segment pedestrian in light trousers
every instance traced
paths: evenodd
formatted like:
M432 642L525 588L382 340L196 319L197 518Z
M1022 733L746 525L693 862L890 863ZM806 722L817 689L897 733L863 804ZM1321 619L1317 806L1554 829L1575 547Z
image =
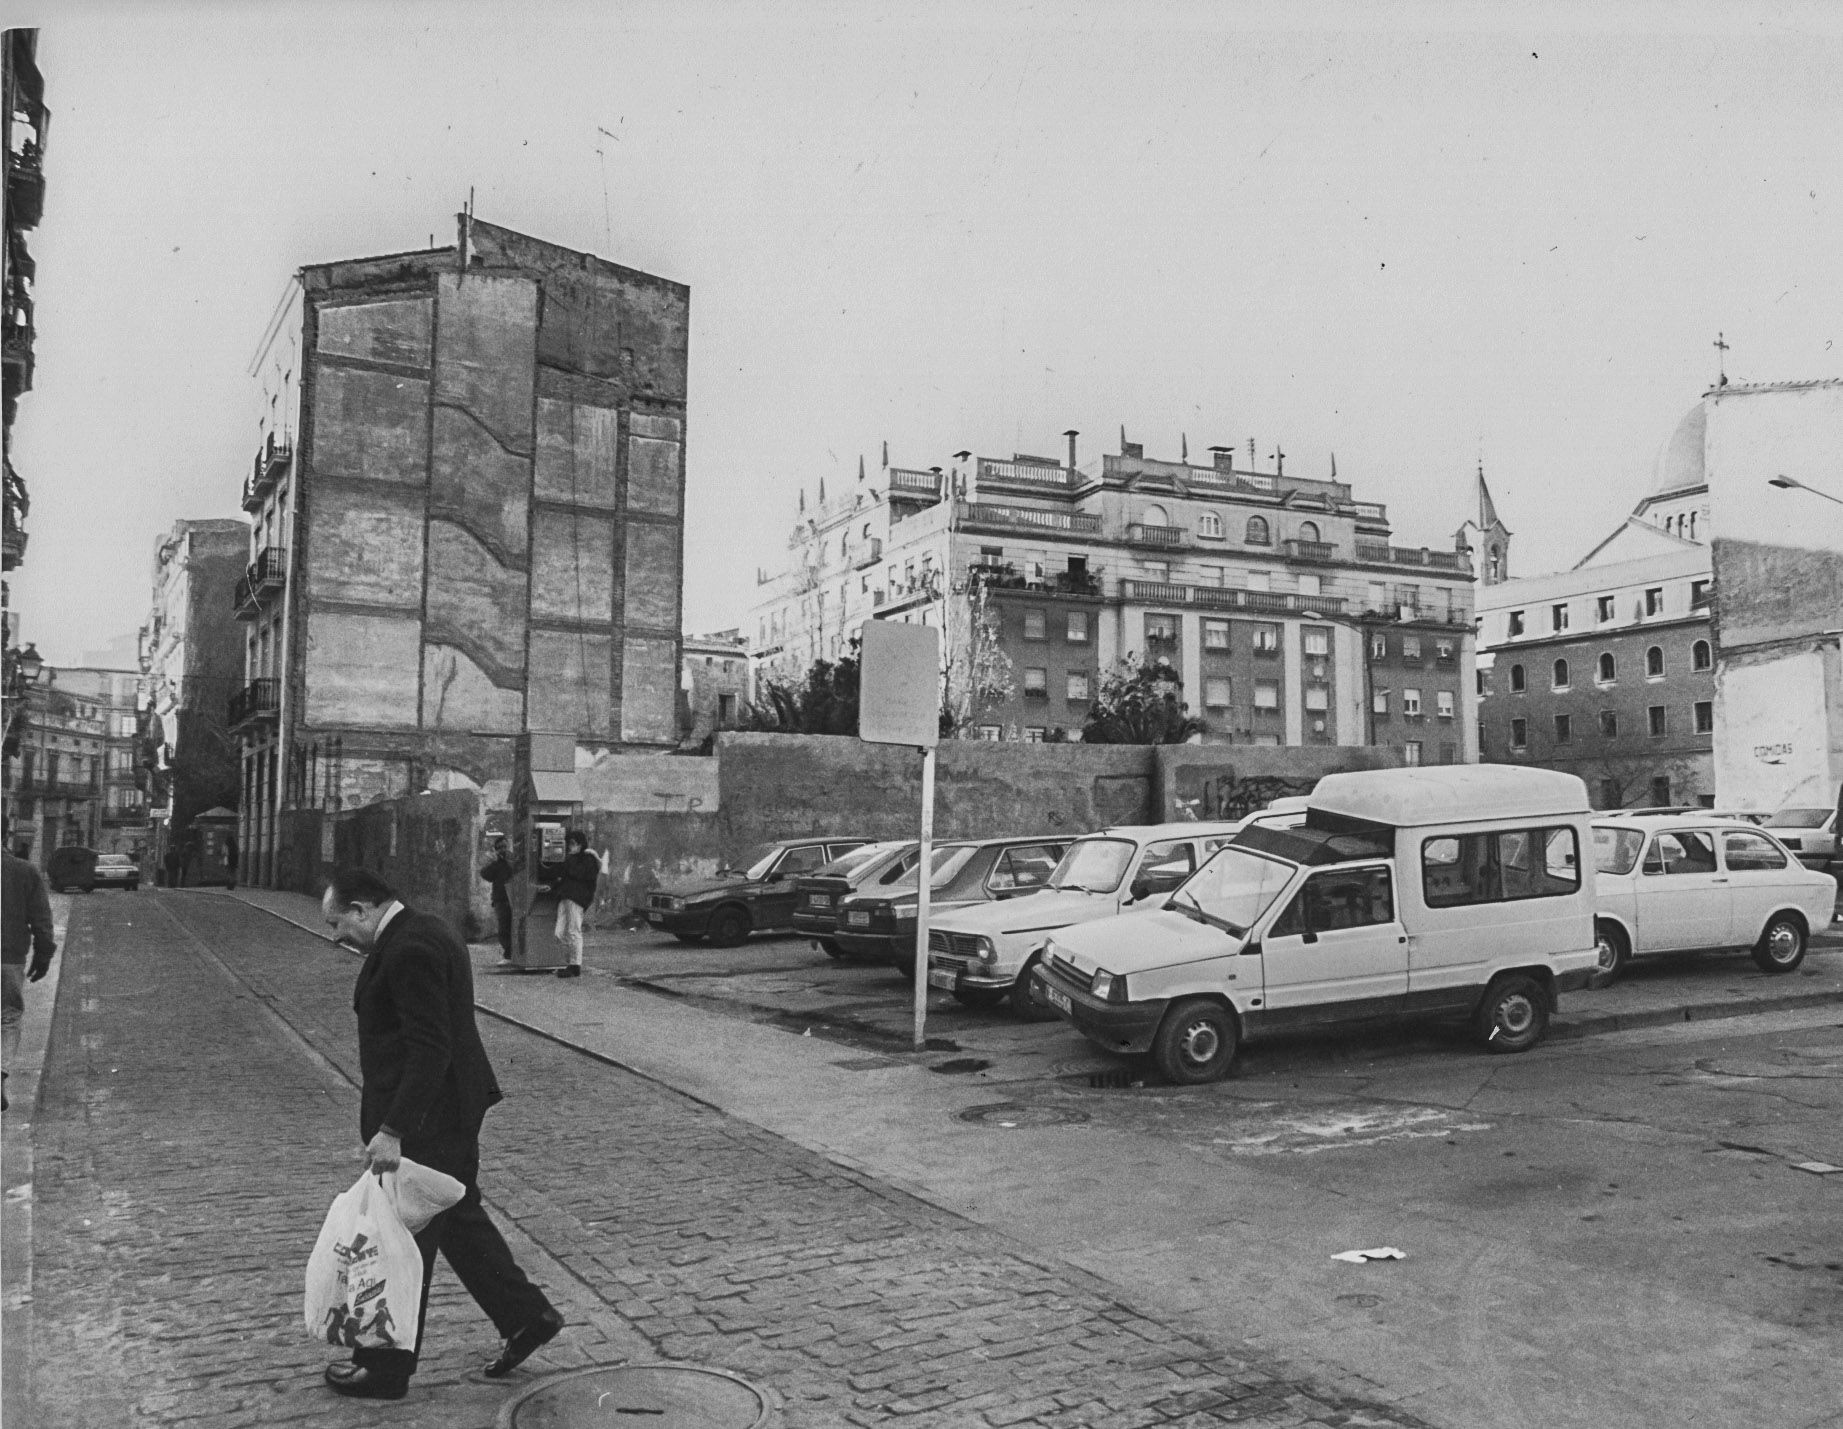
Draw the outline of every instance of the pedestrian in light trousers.
M557 895L558 904L554 935L568 947L569 963L556 973L560 978L579 977L582 969L583 943L582 920L584 912L593 905L598 881L605 868L602 858L589 852L587 836L579 830L571 830L566 837L566 857L561 863L544 865L543 872L549 889Z

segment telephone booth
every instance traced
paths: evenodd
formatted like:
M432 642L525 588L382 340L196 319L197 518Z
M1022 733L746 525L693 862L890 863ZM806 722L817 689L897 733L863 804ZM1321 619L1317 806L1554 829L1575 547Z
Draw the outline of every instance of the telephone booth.
M216 884L234 887L237 881L238 857L236 834L238 816L236 811L220 806L194 816L181 872L182 881L189 886Z
M514 856L519 868L508 888L514 916L513 963L518 971L555 970L569 962L568 947L554 936L558 896L541 888L542 869L545 864L559 864L564 860L566 834L582 814L582 795L575 765L576 741L574 734L530 732L519 736L515 749Z

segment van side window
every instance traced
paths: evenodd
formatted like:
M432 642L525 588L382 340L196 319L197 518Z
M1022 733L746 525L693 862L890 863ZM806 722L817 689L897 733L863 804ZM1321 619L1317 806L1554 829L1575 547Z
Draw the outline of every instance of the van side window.
M1395 917L1390 873L1387 868L1371 867L1314 873L1270 930L1269 937L1299 936L1307 932L1320 933L1391 923Z
M1422 860L1424 897L1428 907L1449 907L1561 895L1575 892L1580 886L1578 838L1572 826L1559 826L1440 837L1423 842Z

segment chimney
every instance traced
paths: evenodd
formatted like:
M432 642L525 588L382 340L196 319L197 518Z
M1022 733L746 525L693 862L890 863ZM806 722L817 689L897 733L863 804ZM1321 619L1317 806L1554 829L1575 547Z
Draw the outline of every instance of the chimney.
M1258 470L1256 459L1256 440L1251 436L1248 440L1249 464L1249 471L1252 473Z
M1220 472L1229 473L1233 470L1234 447L1229 446L1222 446L1218 445L1209 447L1214 469Z
M1077 438L1080 432L1076 429L1068 429L1064 434L1068 440L1068 466L1071 471L1075 471L1077 464Z

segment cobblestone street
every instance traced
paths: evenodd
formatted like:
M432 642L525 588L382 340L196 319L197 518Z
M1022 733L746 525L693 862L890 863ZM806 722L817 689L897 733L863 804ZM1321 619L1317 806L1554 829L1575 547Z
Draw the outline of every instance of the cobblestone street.
M721 1366L754 1380L777 1398L783 1424L1419 1424L1414 1417L1288 1376L1281 1368L1143 1314L1097 1280L648 1080L485 1017L482 1028L509 1098L487 1121L482 1186L528 1268L563 1306L572 1326L528 1368L661 1358ZM388 1410L336 1401L318 1382L325 1355L299 1326L301 1270L328 1201L358 1173L349 954L230 899L166 893L82 900L74 910L37 1134L36 1371L41 1423L50 1429L130 1422L210 1426L392 1422L466 1429L491 1424L508 1391L468 1375L493 1347L491 1328L444 1269L437 1272L423 1369L408 1403Z

